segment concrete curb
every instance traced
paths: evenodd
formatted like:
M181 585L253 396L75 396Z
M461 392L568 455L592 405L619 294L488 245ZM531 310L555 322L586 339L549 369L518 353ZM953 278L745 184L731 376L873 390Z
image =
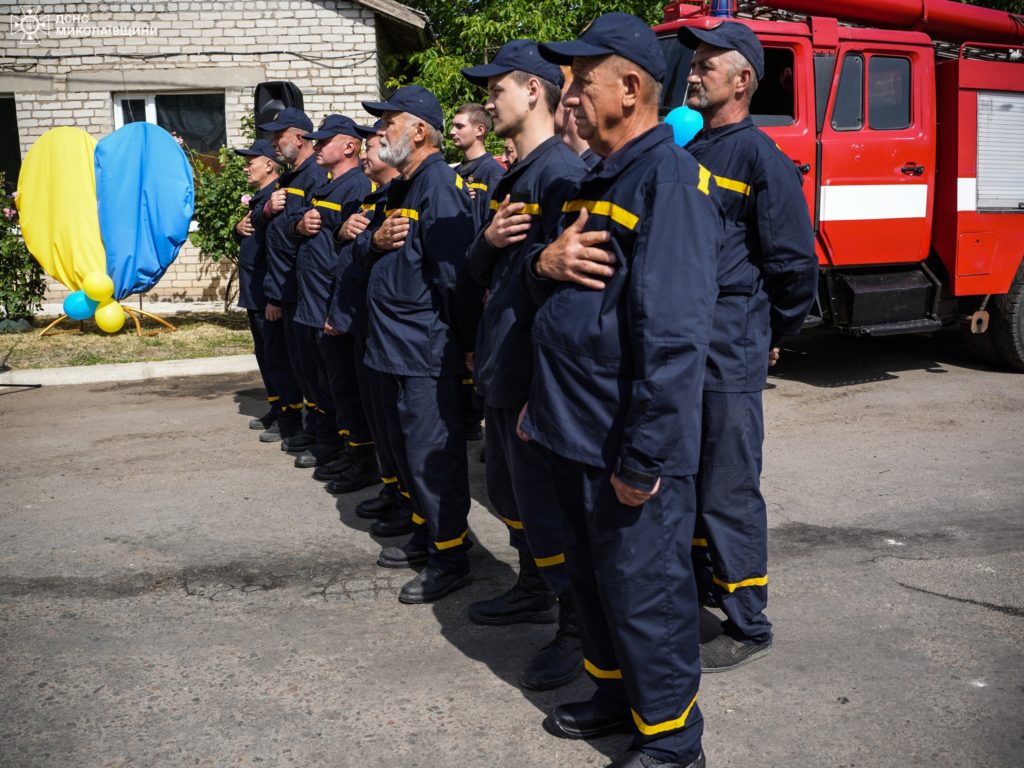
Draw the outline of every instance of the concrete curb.
M100 365L42 369L29 369L0 373L0 385L23 385L36 384L51 386L137 381L167 377L210 375L253 372L258 370L255 355L232 356Z

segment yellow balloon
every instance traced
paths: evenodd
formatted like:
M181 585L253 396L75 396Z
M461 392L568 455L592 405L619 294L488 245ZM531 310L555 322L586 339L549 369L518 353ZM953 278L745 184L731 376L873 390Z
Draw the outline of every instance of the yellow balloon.
M19 211L19 223L27 248L47 273L74 291L82 288L83 278L93 272L105 272L106 255L100 232L94 168L94 149L97 141L83 130L66 126L51 129L36 141L22 162L18 185L17 207Z
M123 326L125 322L126 316L124 309L117 301L107 301L102 304L97 309L94 315L95 322L100 329L108 333L114 333L120 330Z
M111 278L103 272L91 272L85 276L83 283L83 289L86 295L91 299L95 301L104 302L112 298L114 291L114 284Z

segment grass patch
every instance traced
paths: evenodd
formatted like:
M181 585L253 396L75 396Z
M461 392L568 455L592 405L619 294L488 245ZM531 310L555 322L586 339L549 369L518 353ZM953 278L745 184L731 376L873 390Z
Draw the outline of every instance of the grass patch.
M41 337L38 333L50 322L49 318L33 319L34 329L25 332L0 334L0 370L8 369L15 370L208 357L252 354L253 345L246 314L242 312L169 314L165 319L176 327L178 331L139 337L130 318L122 330L112 335L99 330L91 320L83 323L82 333L58 333ZM65 319L55 330L76 329L79 324ZM143 332L163 327L151 320L143 320Z

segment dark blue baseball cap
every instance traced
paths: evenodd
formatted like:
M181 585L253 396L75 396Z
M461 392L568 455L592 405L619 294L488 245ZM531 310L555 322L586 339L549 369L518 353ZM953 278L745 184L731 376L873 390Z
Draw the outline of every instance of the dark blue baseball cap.
M330 114L324 118L320 126L316 131L304 134L304 138L312 140L328 139L338 135L343 135L361 139L360 128L351 118L338 114Z
M257 126L259 130L274 132L293 127L308 132L313 130L313 123L303 110L291 107L279 111L272 121Z
M379 116L386 112L406 112L420 118L439 131L443 131L444 127L443 113L440 105L433 93L419 85L410 85L398 89L384 102L362 102L364 109L371 114Z
M258 139L247 149L234 149L235 154L244 157L266 157L278 163L278 155L273 145L269 140L263 139Z
M505 75L512 71L521 71L551 82L561 88L564 83L564 74L559 66L541 56L536 42L530 40L522 39L511 41L503 45L490 63L473 67L465 67L461 71L465 78L475 85L486 88L489 77Z
M663 81L667 68L660 44L653 30L642 20L630 14L622 13L606 13L595 19L581 34L577 40L539 44L540 52L545 58L557 64L570 64L574 58L603 56L615 54L629 60L643 68L658 82Z
M678 30L677 37L683 45L695 50L700 43L726 50L735 50L744 56L751 65L758 80L764 77L764 56L762 44L750 28L741 22L731 21L722 21L710 28L683 27Z
M383 120L378 120L371 126L356 125L356 130L361 137L365 139L373 137L383 126Z

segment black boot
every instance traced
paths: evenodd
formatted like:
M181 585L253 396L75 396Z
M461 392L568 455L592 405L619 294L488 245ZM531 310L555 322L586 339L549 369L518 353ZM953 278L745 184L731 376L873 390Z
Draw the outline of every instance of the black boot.
M282 441L282 438L279 423L275 422L262 432L260 433L259 438L260 442L270 443Z
M252 419L249 423L250 430L258 430L262 431L270 428L277 421L279 413L277 409L271 407L266 413L259 417Z
M506 592L488 600L480 601L471 604L468 609L469 618L475 623L489 625L504 625L518 623L553 623L556 619L555 607L556 598L541 576L535 561L529 553L519 552L519 575L515 584Z
M405 534L413 531L417 528L412 519L413 512L411 502L403 498L386 514L375 520L370 529L372 534L381 537L391 537Z
M376 484L380 482L379 470L375 450L372 444L354 447L349 446L346 451L349 461L343 472L329 482L325 489L330 493L336 495L350 493Z
M583 655L579 628L571 598L568 593L559 599L559 626L553 640L542 647L527 665L520 677L520 686L533 690L549 690L563 686L575 679L583 670Z
M365 519L375 519L386 515L394 509L399 491L397 481L383 485L377 497L362 501L356 507L356 515Z
M350 457L347 451L341 451L343 452L334 459L326 464L316 467L312 475L315 480L324 481L332 480L344 474L350 462Z

